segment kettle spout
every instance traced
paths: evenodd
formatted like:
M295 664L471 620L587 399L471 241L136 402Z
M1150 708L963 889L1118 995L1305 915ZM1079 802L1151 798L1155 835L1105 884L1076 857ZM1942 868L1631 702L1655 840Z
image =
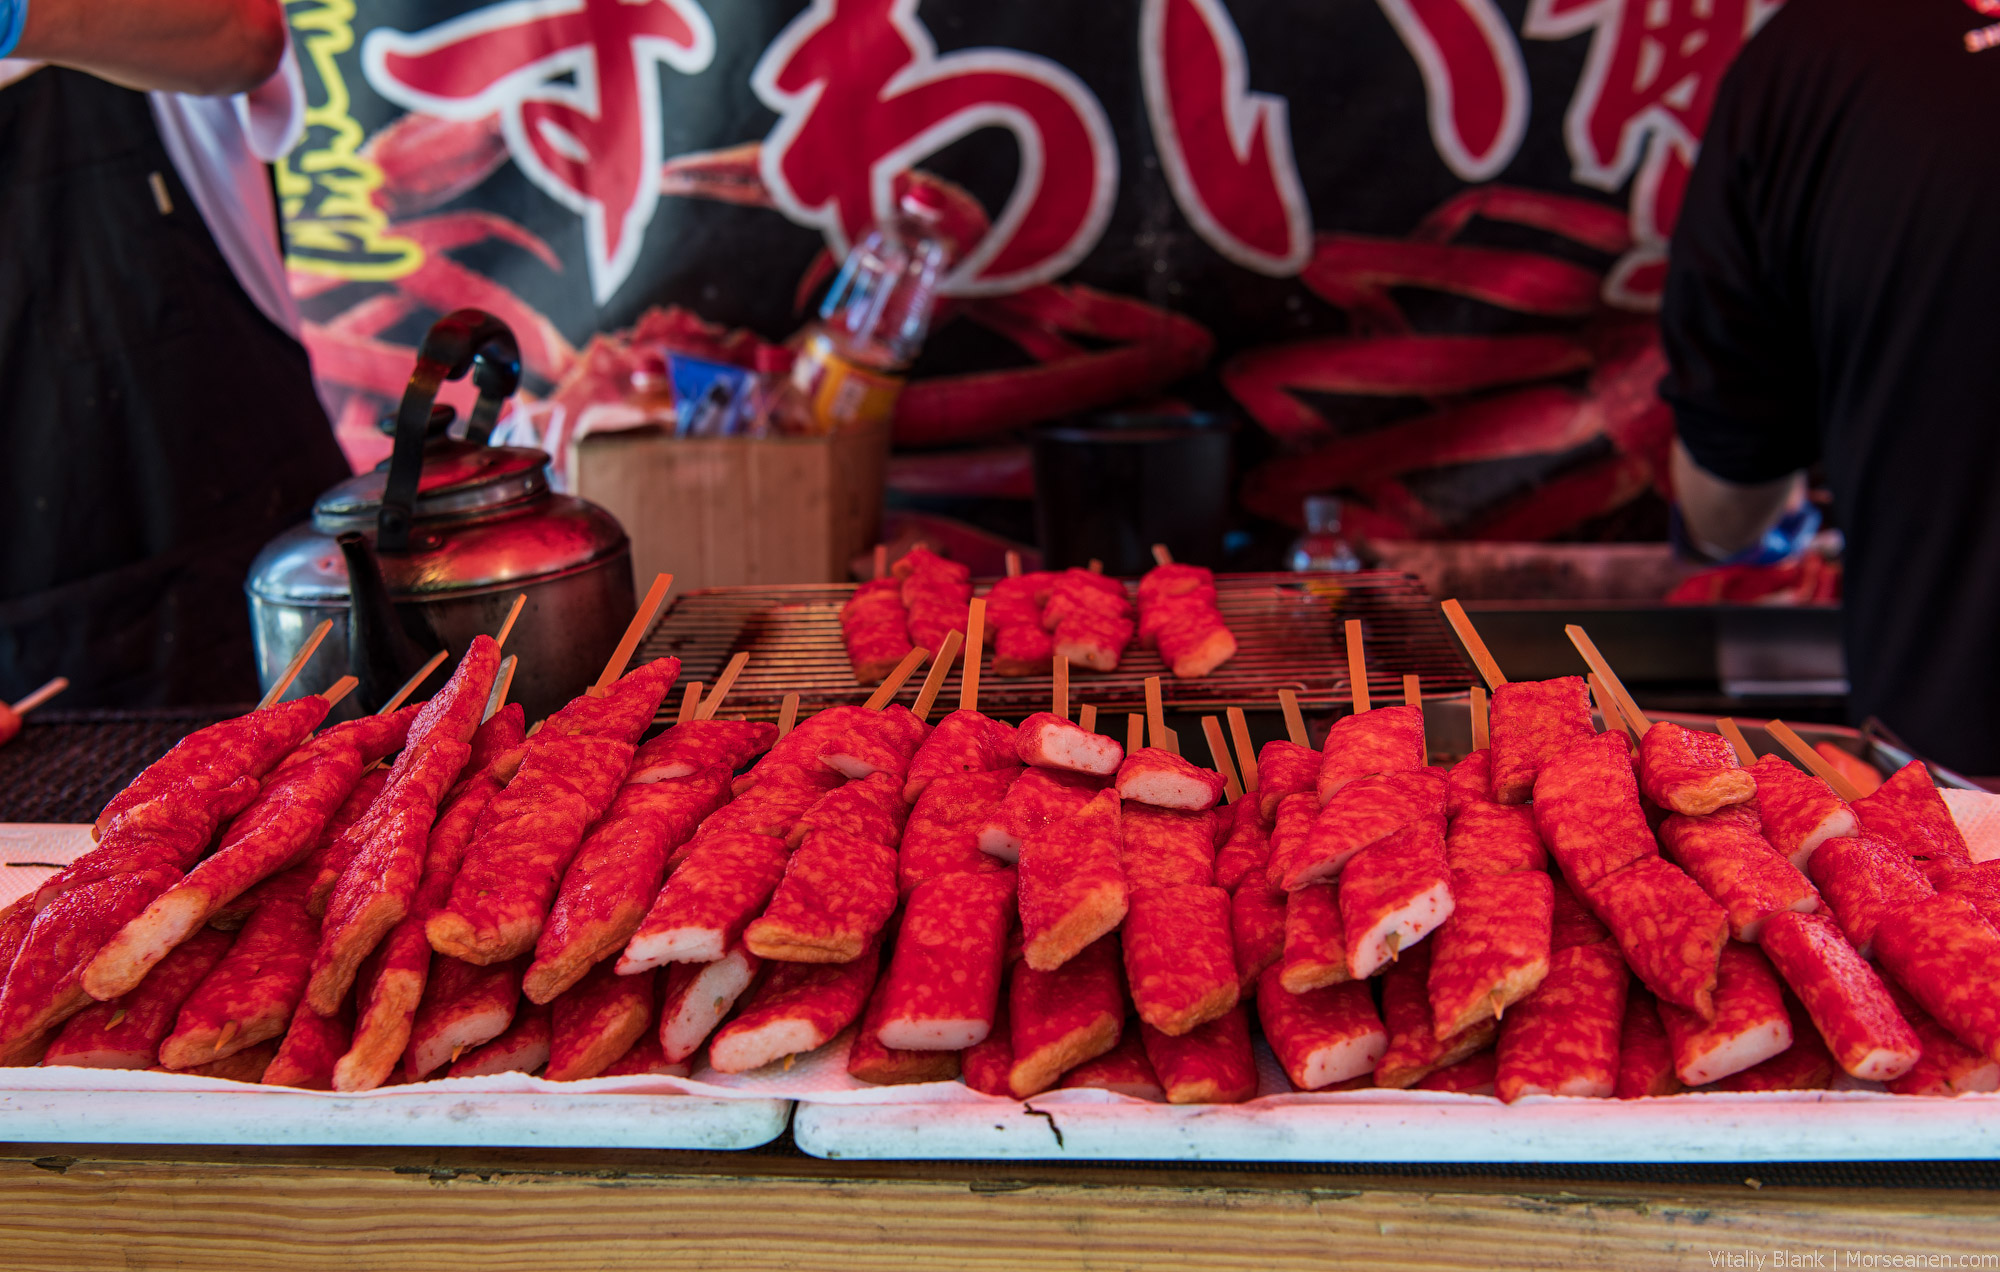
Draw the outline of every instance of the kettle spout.
M359 682L355 699L372 710L377 709L443 645L424 617L412 607L398 606L392 601L375 554L365 535L351 530L336 538L346 563L350 597L347 640L350 670ZM428 680L439 685L450 673L450 667L441 665ZM425 686L418 686L417 696L422 696Z

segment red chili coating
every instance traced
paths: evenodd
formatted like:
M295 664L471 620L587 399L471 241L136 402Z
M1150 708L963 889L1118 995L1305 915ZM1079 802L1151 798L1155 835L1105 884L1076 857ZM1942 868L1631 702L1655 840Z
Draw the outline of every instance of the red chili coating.
M378 767L364 774L353 791L332 818L300 868L309 872L313 881L308 892L308 910L317 913L323 913L326 898L366 839L374 806L388 786L390 769ZM218 925L240 925L255 907L249 898L239 897L236 901L220 907L210 921Z
M1166 1095L1146 1053L1141 1031L1135 1021L1123 1031L1117 1046L1103 1055L1078 1065L1066 1073L1058 1085L1061 1089L1101 1089L1152 1102L1165 1102Z
M306 913L303 896L307 881L300 871L276 877L263 886L264 898L229 950L182 1005L173 1033L160 1044L160 1063L175 1071L208 1063L283 1034L303 994L318 937L318 924Z
M668 962L711 962L721 958L763 909L785 873L790 858L781 840L760 834L697 835L693 851L671 876L626 947L616 969L622 974L631 974Z
M454 1058L500 1036L511 1025L520 1003L519 986L526 958L490 965L477 965L443 956L433 962L413 1025L404 1058L405 1077L418 1081L451 1062Z
M1713 993L1720 951L1729 938L1728 916L1679 868L1656 856L1643 858L1602 879L1584 893L1585 899L1611 930L1633 972L1665 1004L1679 1005L1706 1020L1714 1015Z
M1491 749L1481 749L1472 752L1447 771L1447 780L1449 785L1447 809L1448 816L1455 820L1468 809L1491 802Z
M1756 776L1741 767L1732 744L1720 734L1692 729L1667 721L1657 721L1643 738L1640 749L1640 786L1645 795L1660 807L1685 815L1705 815L1752 798L1757 792Z
M1032 767L1055 769L1102 778L1114 777L1125 759L1124 749L1115 739L1083 729L1065 718L1049 712L1037 712L1027 717L1013 736L1012 753L1018 762Z
M704 820L695 836L668 858L668 873L675 871L695 845L712 835L755 834L785 839L808 810L827 792L843 785L844 780L830 770L821 768L810 772L783 770L748 788L739 790L733 799Z
M932 729L910 761L902 791L903 800L914 804L931 781L941 777L1011 768L1018 762L1015 755L1016 727L973 710L958 710L947 715Z
M1338 794L1325 803L1303 842L1275 839L1266 877L1271 886L1289 891L1336 876L1356 852L1422 818L1443 820L1446 784L1438 775L1419 769L1361 777L1344 785Z
M1704 1089L1713 1091L1732 1092L1820 1089L1827 1087L1834 1076L1835 1066L1830 1054L1809 1021L1793 1006L1793 1045L1784 1052L1751 1068L1732 1075Z
M1875 935L1875 957L1890 976L1963 1043L1991 1059L2000 1060L2000 998L1992 991L2000 982L2000 935L1963 896L1937 894L1893 908L1884 914Z
M1144 747L1127 755L1117 771L1115 785L1122 799L1128 802L1161 808L1195 812L1214 807L1223 797L1225 782L1218 772L1198 767L1172 752L1156 747Z
M1248 994L1264 969L1278 964L1284 953L1288 905L1282 894L1273 894L1259 883L1236 890L1231 899L1231 925L1234 957L1240 994Z
M861 956L842 964L781 963L772 965L743 1010L716 1033L709 1043L709 1064L721 1073L748 1072L785 1056L813 1050L831 1040L858 1019L875 984L879 963L879 946L871 945Z
M1931 895L1934 890L1919 868L1895 845L1867 833L1828 840L1813 854L1806 870L1847 937L1863 958L1873 958L1875 937L1884 913Z
M1118 939L1106 936L1094 942L1059 969L1041 973L1024 962L1014 965L1008 989L1011 1067L1006 1091L1022 1100L1050 1087L1068 1069L1108 1051L1117 1043L1125 1016L1125 994Z
M1884 1084L1892 1094L1947 1096L2000 1089L2000 1063L1966 1047L1890 980L1885 985L1899 1014L1907 1021L1920 1041L1921 1055L1909 1072Z
M1239 647L1236 637L1211 601L1207 606L1184 604L1162 605L1156 642L1161 658L1177 679L1198 679L1211 673L1235 655ZM1142 614L1142 631L1145 620Z
M1396 705L1353 714L1335 721L1325 742L1314 790L1325 805L1335 794L1356 779L1372 775L1400 773L1425 768L1426 761L1421 708L1408 705Z
M1713 1016L1707 1020L1668 1001L1657 1005L1674 1051L1677 1077L1689 1086L1704 1085L1749 1068L1786 1050L1794 1041L1782 985L1767 959L1756 947L1731 940L1720 952Z
M1010 1079L1013 1062L1009 1001L1010 990L1001 997L993 1027L985 1040L960 1054L961 1075L967 1088L992 1096L1011 1098ZM1016 963L1014 967L1017 972L1022 965Z
M1820 914L1787 913L1774 916L1765 928L1760 944L1782 978L1798 998L1842 1069L1854 1077L1887 1082L1909 1071L1920 1055L1921 1043L1906 1021L1901 1017L1878 973L1855 952L1832 919Z
M1079 667L1106 672L1115 670L1123 651L1131 641L1136 626L1128 619L1107 617L1083 612L1075 612L1064 618L1055 628L1053 634L1054 652ZM1051 610L1056 609L1052 600Z
M696 719L677 724L644 743L635 754L625 779L627 784L647 784L687 778L718 766L731 773L772 746L777 737L776 725L764 722Z
M908 614L902 599L902 582L895 578L882 578L863 583L841 608L840 621L844 644L856 679L864 685L878 684L912 650L907 629Z
M899 846L899 891L906 897L923 881L950 873L996 871L1007 867L1004 861L979 849L979 832L999 809L1015 776L1022 772L1018 768L934 779L912 809Z
M1138 1014L1148 1025L1170 1035L1181 1035L1228 1010L1238 1002L1239 990L1230 925L1230 897L1223 889L1200 885L1186 885L1135 892L1120 935L1127 978Z
M254 1047L234 1052L218 1060L177 1071L183 1076L198 1076L251 1084L260 1084L279 1047L278 1039L270 1039ZM163 1072L169 1071L162 1067L152 1071Z
M1252 882L1260 891L1266 889L1266 870L1271 850L1271 826L1263 821L1253 800L1247 797L1232 807L1236 810L1225 840L1216 854L1213 869L1216 884L1234 892L1241 883Z
M1863 828L1894 842L1918 863L1951 862L1970 866L1971 858L1966 841L1922 762L1912 761L1887 778L1876 791L1851 805Z
M1547 870L1548 855L1535 824L1533 811L1527 807L1499 805L1483 801L1465 803L1452 818L1446 844L1446 858L1451 870L1485 874L1499 874L1526 871L1538 872Z
M1657 856L1658 849L1641 805L1623 734L1605 733L1592 736L1541 762L1534 786L1534 814L1540 837L1574 888L1586 893L1599 879L1642 858Z
M796 848L812 830L832 830L869 842L892 848L899 843L909 812L896 782L888 774L878 773L859 781L850 781L820 796L785 834L787 845Z
M896 705L873 713L865 712L852 719L849 727L834 735L821 746L817 757L823 766L850 779L862 779L877 773L885 773L894 779L899 790L907 774L908 767L930 730L906 708Z
M324 718L331 705L319 695L309 695L214 724L186 736L111 799L95 820L92 836L102 842L120 817L163 799L170 806L222 790L246 776L261 780L297 747ZM46 890L60 878L54 875L42 885ZM37 906L52 898L47 893Z
M1126 802L1121 809L1121 863L1129 888L1135 893L1144 889L1214 884L1215 815L1212 811L1180 812Z
M1322 755L1311 748L1283 740L1275 740L1263 746L1258 755L1259 788L1256 795L1261 816L1267 823L1277 817L1280 802L1291 795L1309 794L1314 796L1313 813L1317 813L1317 778Z
M1991 923L2000 924L2000 861L1990 861L1962 868L1939 886L1938 890L1962 896L1969 902Z
M293 1013L290 1024L275 1054L261 1076L261 1084L322 1091L331 1090L333 1073L340 1058L350 1048L353 1020L351 1002L343 1002L339 1011L330 1016L321 1016L302 1001Z
M1440 1039L1433 1030L1427 985L1432 956L1431 945L1422 943L1389 967L1382 978L1382 1016L1389 1035L1389 1045L1376 1069L1375 1082L1381 1087L1407 1088L1429 1074L1460 1061L1492 1045L1498 1033L1498 1024L1488 1018L1460 1033Z
M1273 863L1281 860L1304 861L1313 824L1320 812L1318 797L1308 791L1286 797L1279 805L1269 838L1270 851L1266 855L1264 883L1274 891L1284 891L1273 879L1282 879L1282 868L1274 868Z
M1679 1093L1684 1087L1675 1070L1674 1053L1655 998L1642 987L1632 987L1628 993L1620 1039L1618 1071L1614 1095L1621 1100L1667 1096Z
M552 1043L552 1014L549 1006L523 1003L506 1030L492 1040L467 1050L450 1064L445 1076L454 1078L483 1076L509 1072L534 1073L548 1064Z
M617 975L608 961L594 965L578 982L551 1002L551 1031L545 1077L557 1082L592 1078L625 1053L654 1024L656 972L649 971L630 976Z
M1453 912L1431 939L1432 953L1427 989L1434 1030L1440 1037L1456 1034L1485 1018L1497 1018L1539 985L1549 969L1554 890L1548 875L1531 872L1489 875L1454 871L1452 875Z
M1014 678L1043 675L1051 666L1055 651L1054 638L1041 628L1038 621L1033 624L1018 624L1001 627L993 638L993 656L991 670L996 676Z
M40 1063L92 1068L145 1069L157 1063L159 1045L173 1026L182 1004L228 951L235 935L204 927L177 946L149 970L136 987L116 999L95 1003L70 1019L50 1044Z
M1595 734L1587 685L1583 677L1572 676L1543 681L1513 681L1493 689L1490 705L1490 798L1499 804L1519 804L1540 796L1536 789L1543 767ZM1631 775L1629 756L1625 758L1628 779Z
M1357 979L1367 979L1425 937L1451 916L1454 905L1450 876L1445 864L1443 817L1418 819L1356 853L1341 874L1338 896L1350 973Z
M1299 993L1353 979L1347 960L1347 946L1336 882L1311 885L1283 896L1284 926L1281 971L1281 982L1290 992Z
M602 1071L600 1077L633 1076L660 1076L689 1077L691 1072L690 1066L684 1062L668 1061L665 1057L656 1034L649 1032L634 1042L625 1054Z
M1497 1070L1497 1051L1490 1047L1452 1065L1437 1069L1412 1085L1414 1089L1493 1097Z
M1025 940L1024 954L1031 967L1051 972L1100 937L1117 928L1127 912L1127 886L1119 860L1120 801L1115 789L1101 791L1079 812L1032 835L1023 845L1019 864L1019 906Z
M547 1003L576 983L592 965L619 952L637 930L651 902L659 893L670 853L689 840L704 818L727 800L730 772L719 765L690 777L652 783L626 782L603 818L592 829L569 866L536 946L535 957L524 978L523 991L530 1002Z
M1809 913L1819 908L1820 897L1809 881L1761 836L1755 808L1737 805L1707 816L1672 815L1660 826L1659 839L1668 858L1686 871L1727 914L1733 938L1755 943L1768 915L1792 911Z
M1000 806L979 831L978 847L1008 864L1018 860L1022 844L1033 835L1080 812L1105 785L1103 778L1051 769L1032 767L1020 772L1007 790Z
M1236 1103L1252 1099L1257 1093L1257 1075L1250 1040L1247 1009L1241 1005L1184 1035L1171 1036L1140 1022L1142 1043L1169 1103Z
M956 1051L891 1049L881 1042L879 1035L885 1001L886 978L871 997L849 1049L847 1067L849 1074L862 1081L878 1085L908 1084L954 1080L961 1075L960 1053Z
M1822 780L1775 755L1762 756L1748 769L1757 781L1757 800L1764 837L1803 872L1814 852L1825 840L1854 834L1860 826L1853 811Z
M738 943L714 963L672 963L660 972L659 986L661 995L657 1036L663 1062L680 1064L696 1053L756 979L763 962Z
M1048 599L1055 575L1050 572L1033 572L996 581L987 594L986 619L993 649L992 672L1002 678L1039 675L1049 671L1054 644L1041 625L1041 609Z
M1549 973L1537 991L1513 1007L1499 1029L1495 1095L1509 1103L1533 1094L1610 1098L1615 1093L1620 1059L1620 1032L1630 977L1616 948L1607 943L1569 947L1552 953Z
M1003 976L1007 939L1013 920L1016 880L1014 871L947 875L924 883L910 894L888 971L876 996L882 1006L875 1026L883 1046L900 1051L958 1051L983 1041L992 1027Z
M1551 951L1575 945L1591 944L1611 939L1611 933L1560 877L1552 877L1553 909L1551 940Z
M1256 1004L1263 1032L1293 1085L1301 1090L1317 1090L1367 1074L1372 1074L1388 1046L1388 1035L1378 1015L1368 985L1355 981L1296 994L1283 987L1276 970L1265 973L1258 986Z
M845 963L860 956L886 924L898 901L895 849L830 830L815 830L789 859L782 878L763 913L742 931L745 945L762 959L792 962Z

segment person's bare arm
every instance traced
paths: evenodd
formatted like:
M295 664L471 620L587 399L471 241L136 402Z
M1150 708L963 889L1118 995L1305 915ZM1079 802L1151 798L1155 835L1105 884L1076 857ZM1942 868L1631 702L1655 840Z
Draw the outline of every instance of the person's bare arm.
M70 67L131 88L203 95L226 95L246 91L263 83L276 71L283 53L286 22L278 0L30 0L26 23L13 56Z
M1728 481L1702 469L1677 437L1672 448L1671 467L1673 488L1688 537L1694 546L1715 559L1725 558L1752 546L1786 513L1797 507L1805 498L1806 482L1802 471L1770 482L1748 485Z

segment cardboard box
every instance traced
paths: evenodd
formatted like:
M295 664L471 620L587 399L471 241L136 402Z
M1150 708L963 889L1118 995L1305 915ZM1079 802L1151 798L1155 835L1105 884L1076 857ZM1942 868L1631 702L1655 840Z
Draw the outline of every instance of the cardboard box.
M684 439L650 429L589 434L576 444L572 467L577 494L605 508L620 520L632 540L635 578L672 571L677 592L715 586L846 581L851 559L877 543L882 513L888 441L885 430L848 430L821 437L725 438Z

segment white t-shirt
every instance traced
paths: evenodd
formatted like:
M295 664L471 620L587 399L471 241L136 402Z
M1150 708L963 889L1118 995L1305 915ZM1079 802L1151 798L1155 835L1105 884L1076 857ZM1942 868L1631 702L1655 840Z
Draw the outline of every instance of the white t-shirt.
M288 30L282 63L273 77L251 92L226 98L158 92L147 94L163 145L222 254L248 296L272 322L297 339L301 323L279 249L277 211L264 165L284 156L303 131L304 93ZM20 59L0 59L0 90L42 67L42 63Z

